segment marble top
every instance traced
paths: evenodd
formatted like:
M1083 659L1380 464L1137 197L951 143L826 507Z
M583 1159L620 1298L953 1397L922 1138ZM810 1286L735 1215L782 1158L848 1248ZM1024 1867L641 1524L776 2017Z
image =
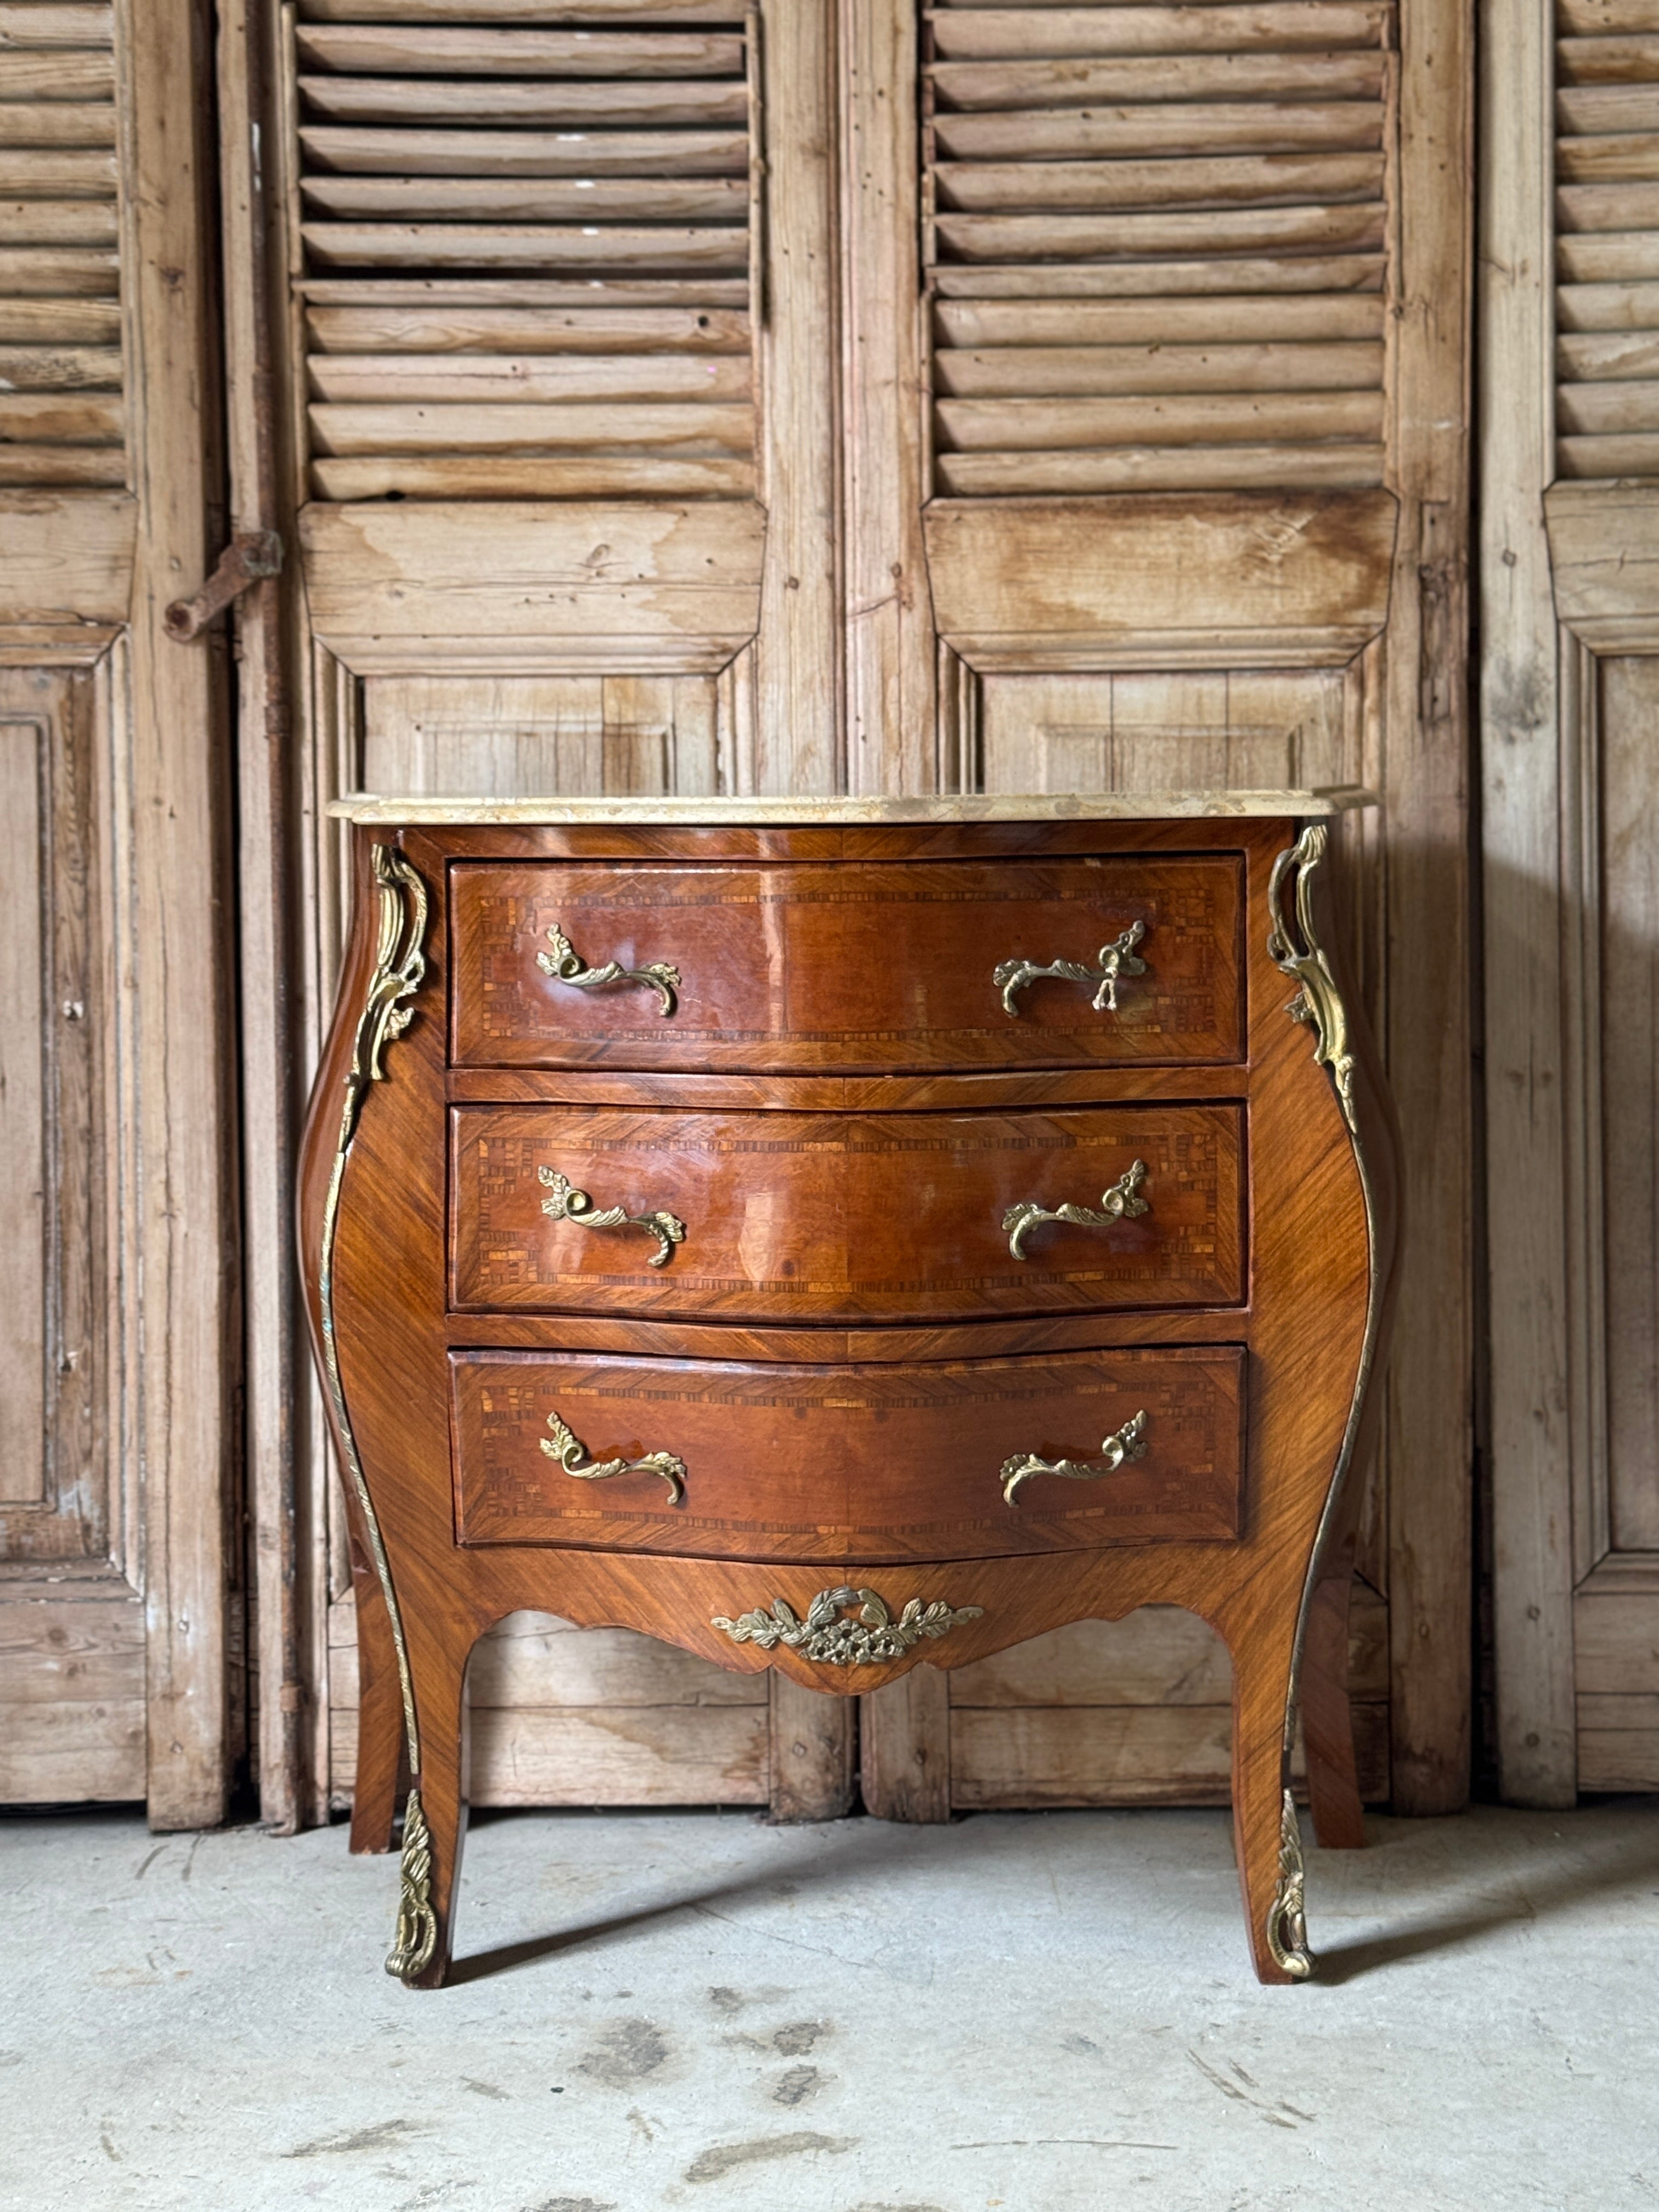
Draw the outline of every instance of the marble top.
M885 797L711 797L495 798L473 795L352 793L329 805L330 816L367 825L532 825L840 826L1175 819L1249 817L1323 817L1378 804L1376 795L1357 786L1321 789L1216 790L1035 795L973 794L903 799Z

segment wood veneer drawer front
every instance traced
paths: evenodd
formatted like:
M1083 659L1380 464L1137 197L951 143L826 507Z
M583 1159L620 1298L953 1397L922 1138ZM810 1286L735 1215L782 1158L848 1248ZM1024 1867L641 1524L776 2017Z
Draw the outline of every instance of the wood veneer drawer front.
M941 1115L708 1113L535 1106L452 1108L453 1302L457 1310L576 1311L785 1322L915 1319L1227 1304L1244 1296L1243 1109L1232 1104ZM1051 1217L1064 1205L1106 1217L1098 1222L1036 1218L1012 1251L1010 1209L1028 1205ZM631 1221L592 1227L566 1187L588 1200L591 1216L620 1207ZM646 1223L660 1212L684 1227L683 1242Z
M1239 1534L1243 1479L1245 1353L1237 1347L1076 1353L1033 1359L931 1364L781 1365L463 1352L450 1354L458 1541L466 1546L550 1544L719 1557L872 1563L884 1559L970 1558L1172 1539L1227 1540ZM1030 1473L1006 1502L1011 1463L1031 1460L1102 1469L1097 1477ZM644 1468L596 1477L565 1470L636 1462L667 1454L683 1472ZM1115 1468L1103 1443L1127 1428L1130 1446Z
M1240 856L1219 855L845 865L456 864L450 873L453 941L453 1053L459 1064L856 1071L1236 1061L1243 1055ZM995 973L1004 962L1101 969L1101 954L1139 924L1143 933L1120 966L1115 988L1052 975L1013 983L1010 1014ZM545 971L562 957L549 932L560 932L587 976L611 963L637 975L660 963L677 970L672 1014L648 981L587 988Z

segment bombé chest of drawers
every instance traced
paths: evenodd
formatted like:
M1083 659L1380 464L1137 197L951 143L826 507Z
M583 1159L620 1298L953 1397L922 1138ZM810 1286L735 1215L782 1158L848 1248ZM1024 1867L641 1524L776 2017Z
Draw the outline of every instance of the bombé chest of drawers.
M1344 1670L1357 1486L1395 1239L1393 1125L1334 947L1333 801L1286 794L1237 799L352 804L356 919L301 1161L301 1231L310 1308L358 1553L365 1789L408 1791L394 1972L422 1986L445 1976L465 1814L464 1669L476 1638L520 1607L642 1630L734 1668L775 1667L831 1695L874 1689L918 1663L951 1667L1077 1619L1176 1603L1217 1627L1234 1664L1234 1825L1250 1951L1265 1981L1310 1972L1288 1749L1300 1686L1314 1815L1323 1840L1359 1838Z

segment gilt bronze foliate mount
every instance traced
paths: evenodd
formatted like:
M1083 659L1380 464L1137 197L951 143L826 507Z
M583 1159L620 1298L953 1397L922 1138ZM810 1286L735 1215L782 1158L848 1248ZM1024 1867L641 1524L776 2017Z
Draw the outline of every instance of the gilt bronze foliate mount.
M710 1624L738 1644L751 1643L769 1652L781 1644L810 1661L840 1667L881 1664L904 1657L920 1639L937 1639L959 1623L981 1617L985 1608L973 1605L953 1608L943 1601L908 1600L896 1620L886 1602L872 1589L842 1586L819 1592L811 1602L804 1621L783 1598L774 1599L770 1610L757 1607L738 1617L714 1616ZM844 1617L854 1607L859 1608L856 1620Z

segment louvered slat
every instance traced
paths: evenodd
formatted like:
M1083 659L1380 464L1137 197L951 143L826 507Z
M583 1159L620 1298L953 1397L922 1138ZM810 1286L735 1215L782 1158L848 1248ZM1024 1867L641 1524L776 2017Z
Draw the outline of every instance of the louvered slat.
M112 17L107 8L9 0L0 6L0 487L119 487L125 480L118 263Z
M298 178L310 392L311 489L322 498L732 496L752 493L754 431L748 310L752 180L749 37L740 7L646 7L606 0L569 9L498 0L308 0L295 33Z
M1556 99L1557 471L1562 477L1606 478L1659 477L1659 7L1651 0L1559 0Z
M926 147L936 489L960 496L1322 485L1360 489L1381 482L1390 9L1378 0L1267 0L1267 4L1137 5L1080 7L944 5L927 15Z

